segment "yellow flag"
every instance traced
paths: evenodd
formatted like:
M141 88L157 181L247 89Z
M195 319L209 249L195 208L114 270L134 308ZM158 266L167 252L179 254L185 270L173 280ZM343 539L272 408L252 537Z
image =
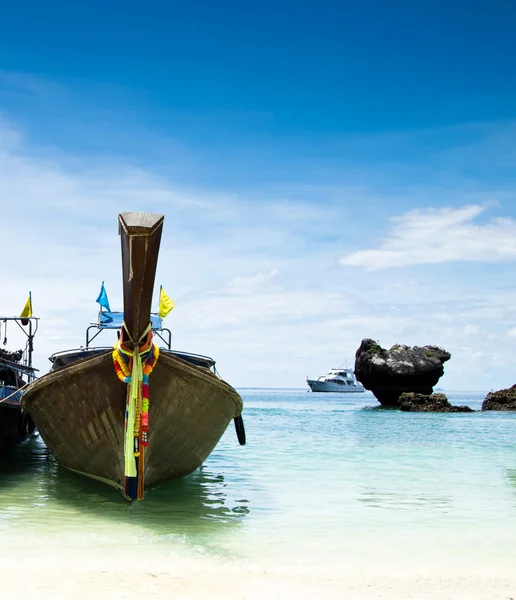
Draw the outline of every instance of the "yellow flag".
M165 318L171 311L175 305L171 298L168 296L162 287L160 287L160 294L159 309L158 313L161 318Z
M32 305L31 294L29 291L29 296L27 301L20 315L21 318L27 318L32 317Z

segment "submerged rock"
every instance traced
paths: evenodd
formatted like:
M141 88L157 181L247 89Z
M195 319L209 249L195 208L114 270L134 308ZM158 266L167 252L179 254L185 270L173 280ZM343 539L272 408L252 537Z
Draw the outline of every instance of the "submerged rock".
M436 346L410 347L403 345L394 345L389 350L383 349L375 340L365 338L362 342L355 355L355 375L365 388L371 391L382 405L399 407L399 396L405 392L413 392L426 395L432 394L433 388L444 373L443 363L450 359L451 355L443 349Z
M509 411L516 410L516 385L514 385L510 388L488 393L482 405L482 410L486 410Z
M469 407L464 405L454 406L450 404L445 394L439 393L435 393L428 395L411 392L401 394L399 400L400 408L402 411L417 412L475 412Z

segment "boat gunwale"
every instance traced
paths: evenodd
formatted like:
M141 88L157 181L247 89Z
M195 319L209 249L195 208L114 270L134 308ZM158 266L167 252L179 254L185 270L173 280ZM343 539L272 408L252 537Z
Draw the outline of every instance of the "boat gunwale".
M101 363L106 355L112 352L112 350L108 350L92 356L79 359L70 364L57 367L48 373L44 377L37 379L30 383L23 393L21 401L21 406L30 412L30 405L31 401L30 397L33 390L41 389L59 380L65 371L72 376L81 372L86 363L93 363L97 362ZM229 384L215 374L210 369L199 366L193 366L185 360L167 353L163 353L158 357L158 361L177 363L175 366L182 370L207 381L220 387L230 394L235 404L236 410L235 417L240 415L243 407L243 403L241 398L237 391ZM113 371L114 381L118 381L116 377L115 369L113 365Z
M49 361L54 364L55 359L74 353L84 353L96 356L102 352L108 351L113 351L113 346L99 346L95 347L84 347L74 348L57 352L53 354L49 357ZM197 354L186 351L172 349L166 346L159 346L160 352L166 353L168 355L172 355L176 358L182 358L177 354L195 358L202 359L210 363L210 366L216 366L216 361L212 357L205 355ZM87 358L91 358L91 356L84 356L77 360L82 360ZM70 366L68 365L63 365L60 367L55 367L54 371L65 366Z

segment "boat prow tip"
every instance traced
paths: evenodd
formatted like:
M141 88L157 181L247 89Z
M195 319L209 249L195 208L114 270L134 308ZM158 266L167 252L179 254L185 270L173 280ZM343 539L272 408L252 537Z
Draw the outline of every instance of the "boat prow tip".
M164 215L160 214L145 212L123 212L118 214L119 230L120 234L122 229L124 231L130 235L143 234L151 234L156 229L162 225L164 221Z

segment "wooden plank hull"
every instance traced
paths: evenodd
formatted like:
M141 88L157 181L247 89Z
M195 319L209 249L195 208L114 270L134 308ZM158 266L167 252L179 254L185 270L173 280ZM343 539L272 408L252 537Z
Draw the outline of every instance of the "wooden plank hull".
M49 450L62 465L85 475L99 479L116 487L123 493L124 477L124 433L127 385L117 379L110 351L55 370L32 384L24 393L22 403L30 414ZM189 474L201 465L215 447L231 420L242 413L242 400L234 389L207 369L195 366L162 351L150 376L149 445L145 453L145 467L144 486L148 488L164 480Z

